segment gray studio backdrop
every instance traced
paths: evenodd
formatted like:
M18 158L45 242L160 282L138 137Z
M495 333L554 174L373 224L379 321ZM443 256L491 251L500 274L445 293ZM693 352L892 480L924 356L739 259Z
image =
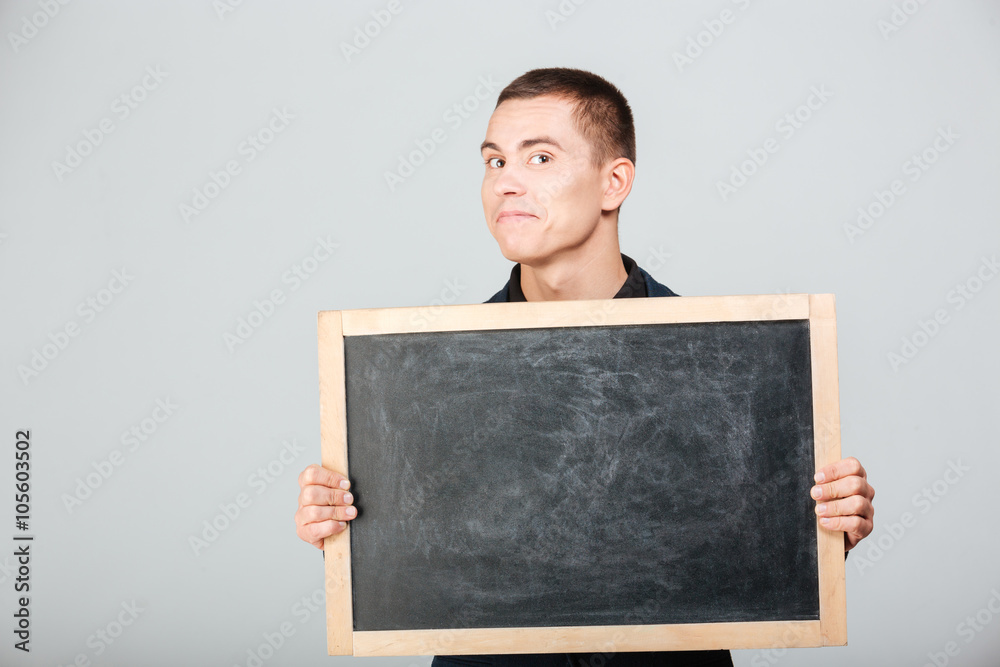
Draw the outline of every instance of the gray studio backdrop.
M482 302L502 286L510 270L482 220L479 147L498 89L531 67L568 66L593 70L618 84L633 105L638 130L638 179L621 217L622 250L683 296L833 291L838 301L843 451L862 460L876 488L877 529L847 560L849 647L734 652L737 665L996 665L1000 651L1000 540L995 529L1000 304L998 202L1000 130L1000 5L985 0L806 3L749 0L671 3L550 0L539 2L158 2L23 0L0 4L0 350L0 518L0 665L327 665L353 662L326 656L321 555L294 534L298 471L319 459L316 316L318 310ZM30 430L30 508L19 529L15 498L17 431ZM30 654L15 649L20 583L30 584ZM30 534L30 574L21 582L16 551ZM357 660L370 665L427 665L429 657Z

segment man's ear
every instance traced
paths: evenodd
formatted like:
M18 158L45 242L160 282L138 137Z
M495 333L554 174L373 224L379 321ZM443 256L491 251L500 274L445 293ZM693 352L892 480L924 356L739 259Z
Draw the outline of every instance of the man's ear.
M603 194L602 211L613 211L619 208L631 190L635 174L635 167L632 161L625 157L621 157L608 164L603 170L605 187Z

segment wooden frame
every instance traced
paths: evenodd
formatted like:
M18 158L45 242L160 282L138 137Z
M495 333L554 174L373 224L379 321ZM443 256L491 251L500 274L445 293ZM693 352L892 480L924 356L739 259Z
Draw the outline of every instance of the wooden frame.
M379 334L552 327L790 320L808 320L813 394L813 426L816 470L841 458L840 443L835 301L832 294L787 294L455 305L436 308L394 308L320 312L318 316L322 466L348 474L344 347L344 337ZM820 613L818 620L688 624L377 631L354 631L349 529L324 541L329 655L387 655L588 652L795 647L846 645L846 601L843 533L820 528L817 520L817 546Z

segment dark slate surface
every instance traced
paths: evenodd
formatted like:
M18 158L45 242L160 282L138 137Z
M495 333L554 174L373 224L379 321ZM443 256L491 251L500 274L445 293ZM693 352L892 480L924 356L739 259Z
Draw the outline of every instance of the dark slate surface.
M819 618L815 519L809 493L814 468L808 321L782 321L570 328L365 336L345 338L348 398L349 466L359 513L351 528L355 629L360 630L798 620Z

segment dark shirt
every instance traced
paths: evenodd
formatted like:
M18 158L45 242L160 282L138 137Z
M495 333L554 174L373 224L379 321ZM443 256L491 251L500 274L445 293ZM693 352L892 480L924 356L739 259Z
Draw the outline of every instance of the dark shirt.
M645 278L634 260L621 253L622 260L628 276L625 282L613 298L635 298L648 296ZM520 285L521 266L518 262L512 269L509 282L509 289L508 302L522 302L526 301Z
M604 667L733 667L730 652L723 650L708 651L648 652L554 654L437 656L432 663L433 667L587 667L600 665ZM643 272L631 258L622 253L622 259L628 278L613 298L636 298L649 296L649 286ZM488 302L507 301L526 301L520 286L520 264L516 264L512 269L509 283ZM677 296L671 290L650 277L656 296Z

